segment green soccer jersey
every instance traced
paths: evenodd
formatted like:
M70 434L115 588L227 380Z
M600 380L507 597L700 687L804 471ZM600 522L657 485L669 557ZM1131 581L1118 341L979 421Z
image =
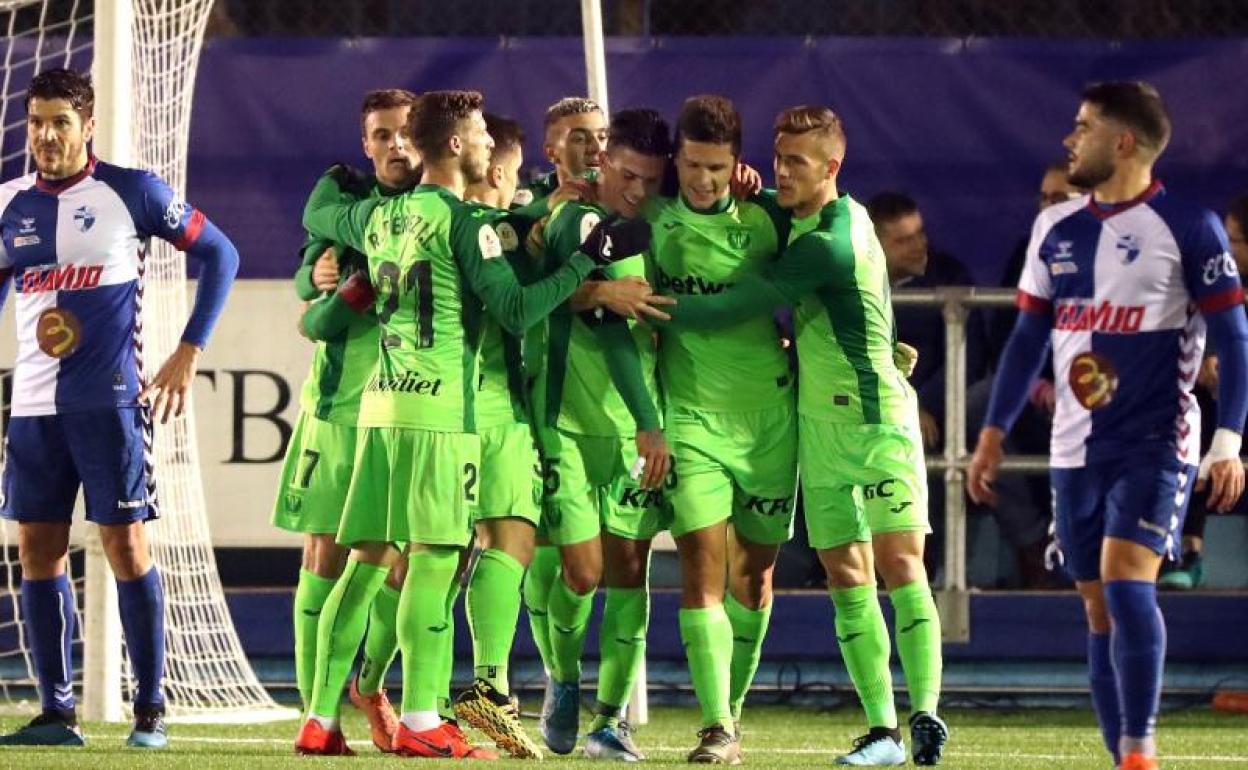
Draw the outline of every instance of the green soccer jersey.
M331 338L317 343L310 371L301 389L300 400L301 409L323 421L354 426L358 418L361 395L377 359L379 334L376 314L369 313L362 315L351 315L342 331ZM327 246L334 246L339 256L340 272L345 275L366 266L366 257L354 249L325 240L312 238L303 248L304 262L300 272L310 273L311 266ZM373 178L368 195L346 194L356 199L389 197L402 191L383 187ZM327 298L316 299L319 292L312 286L313 295L309 296L301 289L301 298L324 302Z
M652 225L652 251L660 293L678 297L718 294L746 276L756 275L776 256L787 230L787 218L765 202L726 200L713 212L696 211L679 198L653 200L646 213ZM751 411L781 405L790 401L792 384L789 365L773 320L765 317L751 317L713 331L674 327L663 334L659 365L668 404L711 411Z
M775 305L794 304L799 366L799 412L806 416L841 424L907 424L914 416L913 391L893 361L895 333L885 258L865 208L844 194L808 218L794 220L787 249L760 275L751 277L716 297L690 299L672 308L673 327L714 328L747 317L765 317Z
M600 312L574 313L566 305L552 314L548 321L534 399L539 425L581 435L607 437L634 435L639 421L645 429L658 428L658 390L655 375L655 340L651 328L636 322L606 318ZM596 205L568 201L557 208L545 226L545 247L546 269L554 269L575 254L583 239L608 214ZM645 255L638 255L612 264L603 277L617 280L631 275L646 278ZM632 415L642 413L636 421Z
M554 274L525 288L520 286L504 254L520 245L515 227L488 207L463 202L445 187L423 184L401 196L350 203L330 176L320 180L304 213L304 226L310 233L350 245L367 254L368 274L376 293L375 308L380 326L379 358L362 394L358 424L362 427L394 427L434 431L471 432L475 430L476 369L485 312L513 334L520 334L565 300L594 267L592 260L579 252Z
M527 404L524 367L522 359L522 346L519 338L504 331L496 320L487 317L483 325L479 361L478 387L476 397L476 424L478 430L527 421ZM523 284L533 272L524 257L518 256L509 261ZM514 216L506 217L506 222L515 229L519 240L523 243L527 222ZM503 219L504 212L498 211L498 218ZM508 249L509 258L515 252Z

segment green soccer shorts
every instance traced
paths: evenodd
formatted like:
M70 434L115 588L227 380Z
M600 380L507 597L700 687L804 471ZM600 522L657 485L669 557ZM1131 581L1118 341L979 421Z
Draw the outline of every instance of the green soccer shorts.
M481 492L479 438L474 434L387 427L360 428L353 475L347 494L345 512L338 533L338 542L349 546L365 542L402 543L464 547L470 542L472 517Z
M805 416L799 418L799 449L805 517L811 546L817 549L828 549L856 542L870 542L872 534L915 531L930 532L926 475L922 443L916 415L911 425L836 424Z
M528 424L514 423L484 429L479 432L481 459L480 499L475 512L475 520L512 517L524 519L536 526L540 518L542 491L541 466Z
M777 545L791 539L797 476L797 435L794 408L789 404L751 412L714 412L682 407L669 408L666 424L674 462L668 493L673 515L671 533L676 538L729 519L740 536L753 543Z
M342 425L317 419L314 415L300 411L284 458L272 519L273 526L287 531L311 534L335 534L339 530L355 458L357 430L353 425Z
M638 457L632 438L584 436L559 431L555 441L547 441L547 456L543 459L545 494L542 517L542 531L552 544L560 546L584 542L604 531L629 540L648 540L669 526L670 515L661 490L642 490L630 476L630 471Z

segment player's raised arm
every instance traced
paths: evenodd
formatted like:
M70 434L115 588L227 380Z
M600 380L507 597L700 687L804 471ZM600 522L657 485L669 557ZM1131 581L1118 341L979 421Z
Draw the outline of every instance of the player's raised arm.
M303 217L303 226L312 236L347 245L361 252L366 252L365 230L373 211L384 202L385 198L373 198L361 200L353 190L360 172L338 163L330 168L316 184L305 206Z
M1248 415L1248 320L1244 308L1244 292L1222 223L1211 212L1203 212L1182 245L1182 260L1187 287L1205 318L1213 348L1217 351L1219 372L1217 410L1217 427L1208 451L1199 466L1197 489L1209 488L1208 504L1211 509L1225 513L1235 505L1244 490L1244 469L1239 457L1242 443L1242 430Z
M521 286L506 259L500 233L508 239L508 246L515 247L518 238L510 224L504 221L496 226L482 219L461 218L459 227L452 231L453 251L472 289L483 301L487 309L509 333L519 335L546 316L568 298L585 278L598 266L611 263L614 253L632 254L646 250L650 228L643 222L624 222L616 220L602 220L586 238L581 248L553 273L527 286Z

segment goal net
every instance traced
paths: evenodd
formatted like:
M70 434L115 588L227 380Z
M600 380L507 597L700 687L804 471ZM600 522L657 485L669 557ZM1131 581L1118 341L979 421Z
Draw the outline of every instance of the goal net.
M180 194L185 194L186 151L196 69L211 0L0 0L4 69L0 99L0 179L9 180L33 169L26 153L24 91L35 73L55 66L94 67L101 132L106 131L110 94L124 110L111 128L130 126L128 138L123 131L105 159L154 171ZM227 607L212 553L192 410L157 429L153 446L161 518L146 527L154 558L162 573L166 598L166 692L170 718L180 721L253 721L294 717L295 711L277 706L258 680L242 650ZM70 561L79 610L74 653L86 718L122 719L122 696L133 695L133 686L116 617L115 590L96 541L76 542ZM177 345L188 314L185 256L154 238L146 260L142 295L143 365L149 379ZM34 697L34 668L20 619L20 577L14 528L4 526L3 583L0 587L0 699L11 706Z

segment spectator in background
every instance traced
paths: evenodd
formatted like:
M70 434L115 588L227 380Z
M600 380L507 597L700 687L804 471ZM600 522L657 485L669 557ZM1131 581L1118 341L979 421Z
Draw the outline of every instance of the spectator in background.
M1159 588L1186 590L1200 587L1204 579L1203 549L1205 523L1209 511L1203 496L1193 496L1183 528L1180 553L1174 554L1164 562L1158 582ZM1215 350L1206 356L1197 378L1195 392L1202 411L1202 451L1209 446L1217 421L1218 362ZM1224 219L1232 256L1241 277L1248 275L1248 240L1244 239L1248 231L1248 192L1231 201ZM1248 501L1241 499L1233 511L1242 514L1248 511Z
M1047 532L1051 516L1050 492L1047 475L1004 474L998 479L999 503L991 508L971 503L971 512L990 512L996 520L1003 538L1013 547L1021 587L1027 589L1057 588L1062 584L1061 578L1046 569L1044 554L1048 544ZM1032 387L1029 401L1006 441L1007 451L1013 454L1047 455L1055 393L1051 364L1046 363ZM982 424L1001 353L1015 322L1018 310L1012 306L991 308L987 334L986 377L968 387L967 404L968 444L975 442L973 425ZM1080 195L1082 191L1070 184L1067 175L1068 162L1063 158L1049 163L1042 177L1037 202L1039 210L1068 201ZM1024 263L1028 237L1022 237L1005 267L1000 286L1012 289L1017 287Z

